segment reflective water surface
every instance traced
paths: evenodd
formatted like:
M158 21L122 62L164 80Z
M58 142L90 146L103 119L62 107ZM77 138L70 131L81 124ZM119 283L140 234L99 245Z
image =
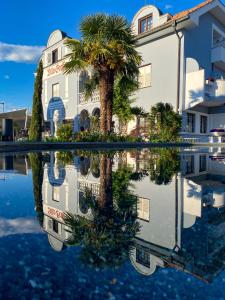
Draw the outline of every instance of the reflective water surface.
M139 297L146 299L225 299L225 149L169 149L168 148L122 151L93 151L53 152L0 155L0 162L0 299L135 299Z

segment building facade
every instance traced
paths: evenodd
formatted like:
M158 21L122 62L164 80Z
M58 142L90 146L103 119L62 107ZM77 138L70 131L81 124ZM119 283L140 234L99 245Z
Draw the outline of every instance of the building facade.
M225 156L221 149L210 149L207 153L200 150L195 152L185 149L179 155L180 168L178 172L172 175L168 183L160 182L152 177L149 169L149 157L153 159L154 169L157 163L157 156L147 151L143 151L136 156L133 152L123 154L123 167L129 167L133 174L142 173L146 175L140 181L132 177L130 187L138 199L137 208L137 221L140 225L140 230L134 238L134 246L130 250L130 260L135 269L143 275L152 275L160 268L172 267L192 274L203 280L210 282L224 269L224 259L225 239L224 235L225 193L225 168L224 164ZM45 164L42 191L44 217L43 218L43 228L48 236L49 243L54 250L59 251L66 247L71 234L65 224L63 216L66 212L91 220L93 219L92 211L83 195L87 187L97 199L100 195L101 175L99 164L95 164L94 160L100 157L74 156L73 160L67 165L61 165L56 154L51 154L49 162ZM113 158L113 167L112 172L116 172L120 166L121 155L116 154Z
M151 106L159 102L166 102L172 104L175 110L182 115L182 128L181 135L185 138L194 138L204 141L208 141L212 129L225 130L225 6L218 0L208 0L193 8L179 13L173 16L168 13L164 14L154 6L150 5L145 6L138 11L134 17L131 25L136 37L136 47L142 58L139 75L139 88L135 95L135 101L132 105L142 107L146 112L150 112ZM67 37L62 31L56 30L50 36L42 57L44 66L43 87L43 105L45 119L49 124L52 135L60 122L73 122L74 131L90 129L90 121L92 116L99 117L100 111L99 94L97 90L87 102L84 97L84 84L89 72L82 72L65 75L63 71L63 66L67 58L69 51L63 43ZM139 125L145 125L145 118L132 121L128 124L128 134Z

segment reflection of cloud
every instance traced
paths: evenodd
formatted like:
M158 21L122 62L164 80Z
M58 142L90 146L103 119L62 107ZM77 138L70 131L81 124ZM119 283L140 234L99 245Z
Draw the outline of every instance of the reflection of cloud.
M9 61L17 62L21 62L36 63L40 57L44 47L39 46L35 46L17 45L4 43L0 42L0 62Z
M35 218L24 218L10 219L0 218L0 237L11 235L19 234L32 233L40 233L41 231L40 225L38 223Z

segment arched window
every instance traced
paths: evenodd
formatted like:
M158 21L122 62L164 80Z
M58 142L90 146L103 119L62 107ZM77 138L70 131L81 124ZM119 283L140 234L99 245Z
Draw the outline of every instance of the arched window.
M79 93L83 93L85 89L85 84L86 82L89 78L88 72L86 71L82 71L79 76Z
M82 110L80 114L80 131L84 131L90 129L90 119L89 114L87 110Z

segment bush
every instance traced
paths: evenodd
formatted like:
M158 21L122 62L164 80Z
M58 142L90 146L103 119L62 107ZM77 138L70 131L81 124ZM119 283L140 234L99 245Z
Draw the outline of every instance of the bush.
M174 112L173 108L170 104L166 103L157 103L156 105L151 108L150 117L149 115L150 129L150 141L153 142L165 142L178 141L179 139L179 132L181 128L181 117L178 113Z
M91 132L85 131L87 132L79 132L74 135L74 141L77 142L140 142L142 141L141 138L134 137L126 135L119 135L115 133L110 133L105 135L100 133L101 132Z
M57 140L61 142L72 142L73 138L73 129L71 124L63 124L61 125L60 125L57 131Z

